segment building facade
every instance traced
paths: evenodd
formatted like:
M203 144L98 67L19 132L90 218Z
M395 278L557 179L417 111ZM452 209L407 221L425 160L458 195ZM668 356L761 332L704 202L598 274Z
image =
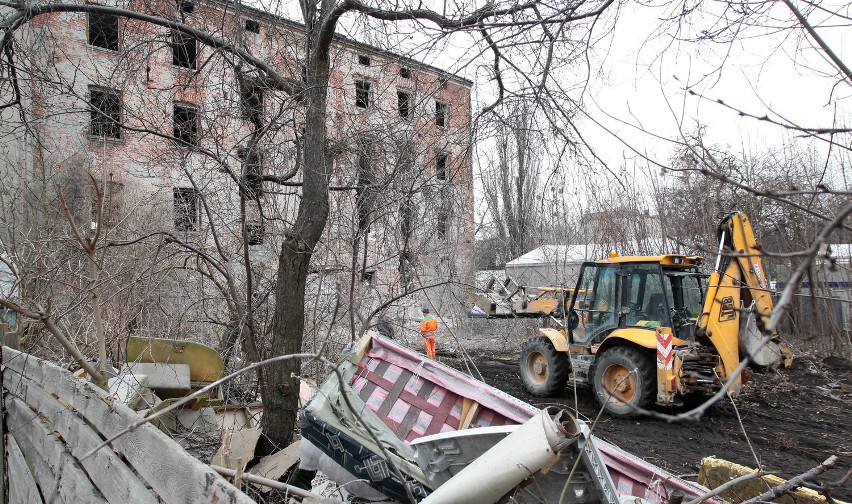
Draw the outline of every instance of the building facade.
M297 94L288 93L237 56L165 26L108 13L66 12L37 17L15 34L16 74L4 69L2 95L10 100L21 99L20 114L4 111L2 151L5 174L26 182L17 191L20 213L58 219L40 242L40 254L49 255L50 236L64 238L70 256L74 248L58 207L68 207L69 220L88 234L100 231L103 247L102 279L126 286L127 293L113 295L112 330L116 335L145 329L154 335L186 336L196 330L216 337L222 321L229 320L226 298L252 287L254 299L269 295L283 231L292 224L302 199L299 183L305 111ZM335 154L330 171L331 213L320 248L314 253L310 297L320 314L330 305L365 312L384 299L442 280L472 284L473 242L470 82L405 57L338 36L333 44L328 99L329 150ZM124 1L114 6L178 22L230 43L262 61L298 87L304 80L304 26L262 11L221 1L183 1L176 3ZM23 263L36 264L8 246L25 238L8 218L5 227L7 252ZM440 307L454 297L453 293L437 293L427 301ZM230 286L217 272L230 272L238 284ZM258 314L270 309L258 302Z

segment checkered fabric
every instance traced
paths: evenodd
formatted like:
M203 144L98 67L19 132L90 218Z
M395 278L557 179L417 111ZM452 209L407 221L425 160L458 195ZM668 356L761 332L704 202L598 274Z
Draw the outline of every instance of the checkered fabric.
M409 370L383 360L381 352L375 352L371 350L359 364L359 368L351 383L352 387L364 401L370 409L374 411L399 438L408 442L419 437L444 432L456 431L460 428L464 397L417 374L417 369ZM517 423L492 410L480 407L471 421L470 427L482 427Z

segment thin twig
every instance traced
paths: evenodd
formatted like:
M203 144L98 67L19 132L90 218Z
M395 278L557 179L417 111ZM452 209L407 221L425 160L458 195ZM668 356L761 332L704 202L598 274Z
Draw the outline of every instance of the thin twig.
M323 499L320 495L308 491L298 487L274 480L249 473L241 473L241 479L248 482L287 492L295 496L303 498ZM210 464L210 468L222 475L229 478L233 478L237 475L235 470Z
M745 501L743 504L754 504L761 501L771 501L778 496L791 490L814 478L825 471L834 466L838 459L836 455L832 455L821 464L814 468L779 485L774 487L750 500Z
M699 504L728 490L746 481L753 479L762 475L763 473L756 469L755 471L733 479L694 499L688 502L687 504Z

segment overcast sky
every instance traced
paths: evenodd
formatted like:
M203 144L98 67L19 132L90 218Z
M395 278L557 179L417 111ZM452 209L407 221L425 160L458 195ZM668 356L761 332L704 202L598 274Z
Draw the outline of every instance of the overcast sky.
M779 127L750 118L739 117L736 111L717 104L717 100L756 116L764 115L810 127L848 126L850 85L819 74L835 72L822 53L801 30L770 33L770 29L754 27L739 33L737 43L725 44L672 43L671 33L659 33L660 20L681 8L681 3L662 0L643 0L660 4L656 7L629 1L621 7L616 26L609 38L597 41L592 55L593 74L583 101L589 117L580 122L581 132L603 158L614 167L640 161L632 148L665 163L673 149L671 144L656 137L678 139L680 130L694 132L697 122L706 127L706 138L711 143L758 152L790 140L791 133ZM365 30L361 16L350 13L342 19L338 31L359 40L383 46L474 80L474 111L493 101L493 83L482 84L482 74L477 75L465 35L456 35L433 45L423 31L439 32L432 27L420 27L404 35L385 33L380 22ZM835 27L825 22L828 15L818 10L807 17L841 58L852 55L852 36L841 18ZM694 18L683 34L694 34L719 27L719 10ZM787 21L791 14L783 2L759 3L753 5L772 5L771 17ZM289 17L300 20L296 2L283 2ZM824 1L818 4L825 9L842 8L839 3ZM703 2L708 6L720 9L724 2ZM808 6L802 0L793 0L802 10ZM698 96L685 94L688 85ZM850 16L849 8L843 8L840 15ZM486 54L478 63L489 64ZM615 13L612 7L606 15L610 19ZM395 24L391 31L405 25Z
M795 36L771 35L753 28L741 41L731 45L701 46L685 43L676 44L663 50L665 38L648 38L659 22L655 19L662 14L661 10L630 4L624 12L613 36L613 44L604 66L609 82L596 80L589 112L591 116L635 145L663 154L667 146L607 116L612 116L666 137L676 137L679 125L688 131L693 130L697 121L706 126L711 141L737 148L746 143L756 148L779 144L788 134L783 129L755 119L738 117L738 113L715 102L720 99L729 105L757 116L767 114L779 120L787 120L805 126L831 127L836 114L838 125L849 124L849 83L836 86L837 80L814 74L833 71L820 53L812 49L810 40L800 40ZM852 53L847 27L821 27L818 31L841 57ZM587 121L586 126L596 133L594 138L611 142L612 138ZM713 26L714 19L708 16L696 29ZM685 94L687 84L702 98ZM776 9L780 15L788 13L783 4L778 3ZM724 62L722 72L712 72Z

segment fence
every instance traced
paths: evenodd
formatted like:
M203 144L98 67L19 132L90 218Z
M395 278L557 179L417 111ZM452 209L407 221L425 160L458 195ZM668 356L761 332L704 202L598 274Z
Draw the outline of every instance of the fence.
M139 419L138 415L97 387L48 362L7 347L2 347L2 392L0 437L3 441L8 468L0 465L0 474L9 474L5 495L9 503L62 502L89 503L250 503L254 502L207 466L187 453L180 445L152 425L145 425L127 434L82 461L83 456L104 440L120 432Z

